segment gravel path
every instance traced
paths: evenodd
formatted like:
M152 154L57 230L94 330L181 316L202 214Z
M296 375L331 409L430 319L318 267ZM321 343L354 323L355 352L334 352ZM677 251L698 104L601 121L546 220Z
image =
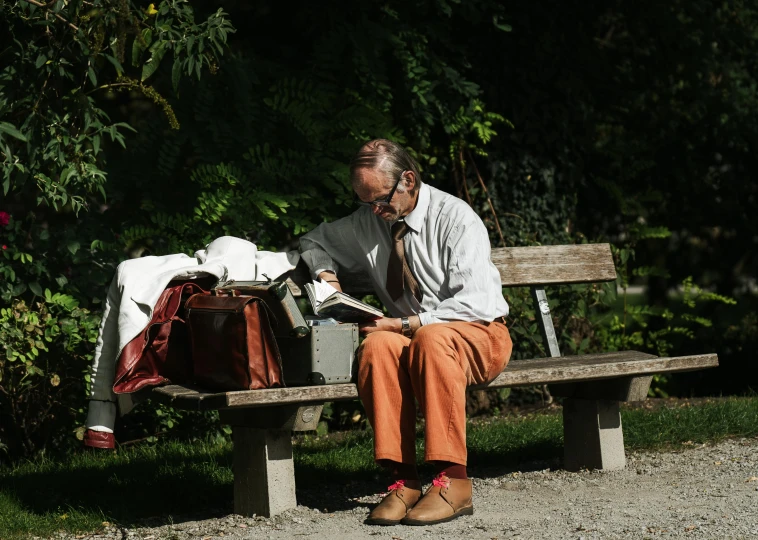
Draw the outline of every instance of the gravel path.
M175 518L172 525L126 529L109 527L99 533L78 538L138 539L149 540L284 538L372 539L407 540L426 538L520 539L671 538L758 538L758 438L729 440L713 445L685 445L684 450L661 453L634 453L628 456L627 467L624 471L571 473L558 469L559 463L533 462L528 469L502 476L502 470L479 469L474 480L475 515L433 527L371 527L362 523L371 505L379 500L378 496L355 496L372 492L378 487L356 482L347 486L325 486L323 491L310 490L297 493L304 505L271 519L233 516L197 521ZM329 505L342 510L323 512Z

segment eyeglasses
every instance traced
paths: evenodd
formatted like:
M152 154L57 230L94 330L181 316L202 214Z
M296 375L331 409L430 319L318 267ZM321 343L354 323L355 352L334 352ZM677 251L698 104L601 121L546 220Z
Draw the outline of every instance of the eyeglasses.
M400 174L398 179L389 193L385 198L369 202L362 201L358 198L357 194L354 194L354 202L359 205L364 206L374 206L380 208L386 207L390 205L391 200L399 184L407 170L403 170Z

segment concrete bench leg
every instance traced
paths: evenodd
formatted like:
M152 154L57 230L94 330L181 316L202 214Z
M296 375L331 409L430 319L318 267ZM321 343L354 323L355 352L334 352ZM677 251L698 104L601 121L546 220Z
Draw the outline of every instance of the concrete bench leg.
M604 400L576 399L569 398L564 400L563 409L564 435L564 465L567 470L575 471L582 468L593 469L616 470L625 468L625 457L621 419L618 401Z
M247 516L256 515L270 517L297 506L291 432L315 430L323 408L323 404L309 404L268 407L264 409L247 408L218 410L221 422L232 426L233 445L234 513Z
M256 515L270 517L297 506L295 491L295 478L290 429L283 430L254 428L242 426L233 426L234 513L246 516Z

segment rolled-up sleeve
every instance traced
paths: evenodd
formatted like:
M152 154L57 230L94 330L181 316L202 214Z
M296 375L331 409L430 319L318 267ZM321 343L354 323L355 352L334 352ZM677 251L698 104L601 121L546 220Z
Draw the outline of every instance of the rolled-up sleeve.
M504 302L498 302L498 295L493 295L493 291L502 291L499 273L491 262L491 250L487 231L483 224L472 220L461 223L454 229L448 237L446 244L448 251L447 286L450 296L444 300L433 310L419 314L421 325L443 322L460 321L490 321L499 316L507 315L507 304L506 313L502 313Z
M325 271L332 271L339 275L340 268L349 271L357 269L360 262L358 258L360 251L353 224L354 214L330 223L322 223L314 229L300 238L300 251L303 259L309 267L313 279L317 278L319 273Z

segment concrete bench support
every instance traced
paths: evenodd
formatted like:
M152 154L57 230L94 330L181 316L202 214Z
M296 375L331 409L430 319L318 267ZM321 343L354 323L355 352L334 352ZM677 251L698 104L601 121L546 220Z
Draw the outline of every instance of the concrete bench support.
M219 410L222 423L231 425L233 438L234 513L246 516L256 515L270 517L297 506L295 490L295 477L291 435L292 431L307 431L316 429L323 407L320 403L300 406L296 405L277 406L264 409L245 408L236 410Z
M621 419L618 401L578 399L569 398L564 401L563 408L564 442L564 467L568 470L575 471L583 468L592 469L617 470L625 468L625 457Z
M256 515L269 517L297 506L295 491L295 479L290 430L259 429L241 426L233 426L234 513L246 516Z

